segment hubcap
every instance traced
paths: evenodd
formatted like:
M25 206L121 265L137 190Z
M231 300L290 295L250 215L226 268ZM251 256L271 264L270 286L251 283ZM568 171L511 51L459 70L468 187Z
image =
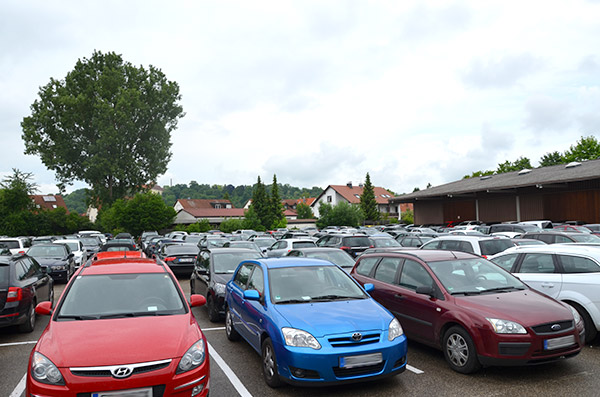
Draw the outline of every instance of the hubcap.
M231 334L232 328L232 321L230 312L227 312L226 319L226 330L227 334Z
M461 335L457 334L453 334L448 338L446 347L449 358L452 363L457 366L461 367L465 365L467 361L469 356L469 352L467 344L465 340Z
M269 378L272 378L274 374L274 364L273 353L270 346L266 344L265 348L263 361L265 370L266 373Z

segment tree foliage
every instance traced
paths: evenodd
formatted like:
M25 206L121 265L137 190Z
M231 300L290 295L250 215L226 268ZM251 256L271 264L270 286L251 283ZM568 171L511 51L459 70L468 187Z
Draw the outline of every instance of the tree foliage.
M498 164L498 167L496 171L497 174L504 173L514 171L519 171L525 169L529 169L533 168L531 164L529 159L525 157L520 157L513 162L507 160L503 163Z
M406 210L402 212L400 220L405 224L414 224L414 215L413 210L409 209Z
M284 214L284 210L282 204L282 200L279 192L276 175L273 175L273 182L271 186L270 207L270 217L272 217L269 229L274 229L278 227L285 227L287 222L283 223L286 219Z
M301 202L297 204L296 210L298 219L314 219L314 214L310 206L303 202Z
M547 153L541 157L540 162L540 167L543 167L557 165L565 163L565 160L562 154L561 154L557 151L553 151L555 152L551 152Z
M380 214L378 210L374 192L374 188L371 182L369 173L367 172L364 186L362 195L360 197L360 207L363 212L364 219L374 222L380 219Z
M181 98L177 83L168 81L163 73L155 67L136 67L112 51L106 54L95 51L90 59L78 60L73 70L62 80L51 78L48 84L39 89L39 98L31 106L31 115L24 118L21 124L26 154L38 154L45 166L55 172L62 188L75 180L86 181L91 188L90 195L94 204L109 205L118 199L139 191L166 171L171 155L170 133L176 128L178 119L184 114L178 102Z
M317 221L317 227L322 228L329 226L348 226L357 227L364 222L364 215L359 205L353 205L343 201L334 206L327 203L321 203L319 209L320 217Z
M565 161L563 162L567 163L575 161L581 161L599 159L600 157L600 142L593 136L584 137L582 136L580 140L577 141L575 145L571 145L569 149L564 152L563 156Z

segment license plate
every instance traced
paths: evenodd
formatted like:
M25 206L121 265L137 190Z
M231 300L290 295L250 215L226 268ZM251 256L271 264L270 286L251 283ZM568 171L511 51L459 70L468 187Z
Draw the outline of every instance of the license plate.
M99 392L91 393L91 397L153 397L152 388L141 388L139 389L131 389L127 390L113 391Z
M194 259L192 258L181 258L180 257L179 262L193 262Z
M552 350L561 348L569 346L575 344L575 336L573 335L570 335L566 336L557 338L544 340L544 350Z
M368 366L378 364L383 361L382 357L382 353L371 353L373 354L360 355L356 356L340 357L340 368L352 368L357 367Z

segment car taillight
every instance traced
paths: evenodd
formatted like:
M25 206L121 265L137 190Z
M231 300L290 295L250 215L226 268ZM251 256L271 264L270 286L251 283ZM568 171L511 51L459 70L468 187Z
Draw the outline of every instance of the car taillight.
M166 261L172 261L176 259L176 257L167 257L163 260Z
M9 287L8 293L7 297L6 302L10 302L19 301L22 299L22 288L16 287Z
M483 258L488 259L488 256L486 255L482 255Z
M19 251L18 250L18 254L25 254L25 251L23 250Z
M348 250L352 247L343 246L341 247L340 248L340 249L344 250Z
M369 248L374 248L374 245L370 245Z

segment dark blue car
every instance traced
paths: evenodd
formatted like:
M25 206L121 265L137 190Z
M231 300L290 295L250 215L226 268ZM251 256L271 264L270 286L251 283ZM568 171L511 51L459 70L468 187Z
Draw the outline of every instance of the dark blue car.
M280 386L283 382L298 385L318 385L365 381L395 375L404 371L406 366L407 342L400 323L390 312L372 299L358 283L339 267L327 261L304 258L265 258L245 261L240 264L226 288L226 332L229 340L245 339L262 357L262 369L265 381L271 387ZM366 290L372 289L373 285L365 285Z

